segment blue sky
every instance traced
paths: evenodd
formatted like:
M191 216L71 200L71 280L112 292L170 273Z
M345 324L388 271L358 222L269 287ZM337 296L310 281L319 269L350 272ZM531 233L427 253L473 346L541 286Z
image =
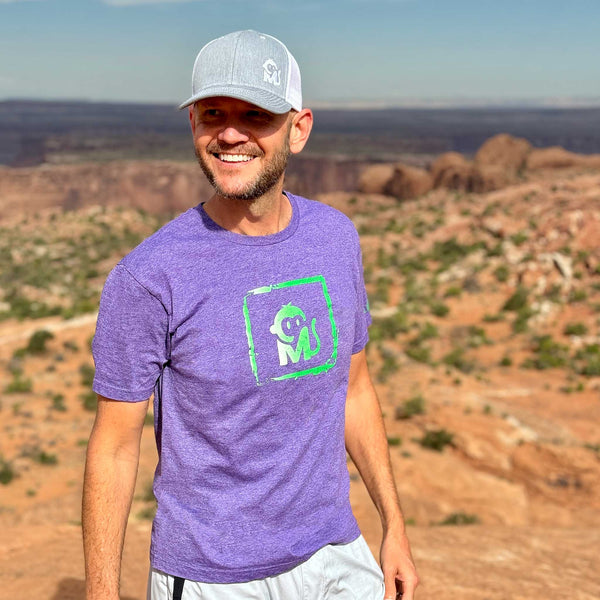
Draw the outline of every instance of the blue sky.
M422 102L459 102L562 99L593 100L600 105L600 1L592 0L255 0L0 0L0 98L72 99L179 103L189 95L191 70L196 53L208 40L233 30L251 28L271 34L283 40L299 62L303 77L305 104L418 104Z

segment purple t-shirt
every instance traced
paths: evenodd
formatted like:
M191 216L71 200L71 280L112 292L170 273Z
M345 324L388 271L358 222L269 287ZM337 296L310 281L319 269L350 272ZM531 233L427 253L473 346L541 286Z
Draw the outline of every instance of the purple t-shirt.
M370 319L364 286L358 235L350 219L331 207L287 193L294 213L288 226L277 234L254 237L229 232L213 222L200 205L183 213L132 250L109 274L102 295L96 332L92 346L96 369L93 390L113 400L143 401L154 392L155 425L159 455L154 485L158 506L152 532L151 563L156 569L191 580L219 583L241 582L271 576L293 568L326 544L351 542L360 534L349 503L349 481L344 440L345 401L351 355L365 347Z

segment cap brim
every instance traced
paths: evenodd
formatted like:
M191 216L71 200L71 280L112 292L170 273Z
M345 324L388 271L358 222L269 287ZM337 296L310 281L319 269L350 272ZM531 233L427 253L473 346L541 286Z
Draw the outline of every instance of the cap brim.
M178 107L180 109L187 107L202 99L213 97L229 97L248 102L272 113L279 114L283 114L288 112L293 108L291 104L285 101L281 98L262 89L254 88L247 88L236 86L225 86L215 86L203 89L202 91L192 96Z

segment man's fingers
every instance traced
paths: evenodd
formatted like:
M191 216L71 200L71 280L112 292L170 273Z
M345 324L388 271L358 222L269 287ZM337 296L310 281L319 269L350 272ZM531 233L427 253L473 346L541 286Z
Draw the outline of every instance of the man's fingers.
M418 583L418 578L412 579L407 579L401 583L402 596L402 600L413 600L414 594L415 589Z
M395 576L393 572L389 573L384 572L384 577L385 591L384 600L396 600L396 583Z

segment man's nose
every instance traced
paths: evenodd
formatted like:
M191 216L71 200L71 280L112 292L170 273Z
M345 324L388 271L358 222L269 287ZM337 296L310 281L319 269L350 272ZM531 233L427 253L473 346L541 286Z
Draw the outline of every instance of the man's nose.
M219 141L229 144L235 144L247 142L249 140L249 136L247 132L238 124L234 123L229 123L219 132L218 137Z

